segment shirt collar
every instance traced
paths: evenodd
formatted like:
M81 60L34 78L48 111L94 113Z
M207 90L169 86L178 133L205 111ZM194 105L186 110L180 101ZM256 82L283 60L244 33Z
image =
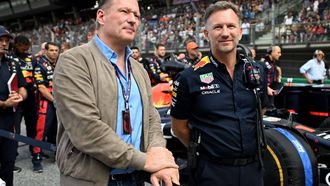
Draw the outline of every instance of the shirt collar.
M111 63L116 64L117 64L118 59L118 55L100 39L98 35L94 36L96 44L101 51ZM125 62L127 62L129 58L132 53L131 49L128 47L126 47L125 58Z
M216 67L220 66L225 67L225 63L224 65L223 63L218 61L214 56L212 53L212 51L210 51L210 55L211 54L209 58L210 58L210 60ZM242 63L243 59L242 61L240 57L238 52L237 50L236 58L236 62L235 66L238 64Z

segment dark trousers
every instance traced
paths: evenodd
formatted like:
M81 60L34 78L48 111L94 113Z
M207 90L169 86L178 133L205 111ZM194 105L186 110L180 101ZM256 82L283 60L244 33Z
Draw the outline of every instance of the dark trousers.
M0 172L0 178L6 182L6 186L12 186L13 184L13 171L15 163L16 157L17 148L18 144L17 141L12 140L5 138L0 138L0 167L1 165Z
M20 106L21 108L17 110L16 115L15 123L16 127L15 126L16 132L16 133L20 134L21 132L21 127L20 125L23 117L24 117L26 128L26 133L27 137L34 138L35 138L36 134L36 125L38 116L37 113L37 105L36 96L33 90L28 90L28 96L26 100L24 100ZM32 146L29 147L31 154L32 152Z
M142 171L135 171L132 173L128 174L114 175L110 175L109 180L108 186L144 186L144 183L147 179L149 182L150 178L150 174L147 173Z
M213 185L230 186L244 186L248 185L259 186L263 186L263 173L262 169L260 169L258 161L248 164L244 166L231 166L221 165L210 161L205 158L199 158L197 163L197 167L191 171L191 174L189 184L191 186L209 186Z

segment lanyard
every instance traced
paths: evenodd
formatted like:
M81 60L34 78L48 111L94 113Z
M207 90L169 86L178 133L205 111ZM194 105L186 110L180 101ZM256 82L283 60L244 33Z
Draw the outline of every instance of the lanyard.
M122 81L121 82L119 71L120 73L119 67L114 65L114 67L116 71L116 75L118 79L122 89L122 94L124 99L125 109L126 110L122 111L123 123L123 130L124 134L132 134L132 127L130 121L129 102L130 93L131 87L131 68L129 60L127 64L128 74L128 82L127 91L125 88Z
M130 63L128 60L127 67L128 71L127 74L128 72L127 78L128 76L128 82L127 91L125 88L122 81L121 80L119 72L120 71L118 67L114 65L116 71L116 75L119 81L120 85L122 89L122 93L124 100L125 106L125 110L128 111L129 109L129 100L131 88L131 71L130 73L131 69Z

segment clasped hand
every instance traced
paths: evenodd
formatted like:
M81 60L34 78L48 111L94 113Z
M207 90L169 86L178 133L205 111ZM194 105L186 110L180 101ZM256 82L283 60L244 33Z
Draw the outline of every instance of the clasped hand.
M147 155L146 164L145 162L144 170L152 173L151 176L151 183L155 186L159 186L159 182L162 181L164 182L166 186L172 186L172 183L179 185L179 175L178 166L175 162L174 158L172 154L168 149L161 147L153 147L148 150Z
M23 102L23 98L22 95L21 95L15 91L11 91L8 98L5 102L5 107L16 107L22 100Z

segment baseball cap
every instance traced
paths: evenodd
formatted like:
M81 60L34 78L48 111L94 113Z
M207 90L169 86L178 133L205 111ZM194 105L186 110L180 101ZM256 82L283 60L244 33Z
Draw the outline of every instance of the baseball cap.
M5 36L11 38L9 39L13 39L13 37L10 33L4 26L0 25L0 37L1 37Z
M191 41L192 42L187 43L186 48L188 50L190 50L198 48L198 46L195 42Z

